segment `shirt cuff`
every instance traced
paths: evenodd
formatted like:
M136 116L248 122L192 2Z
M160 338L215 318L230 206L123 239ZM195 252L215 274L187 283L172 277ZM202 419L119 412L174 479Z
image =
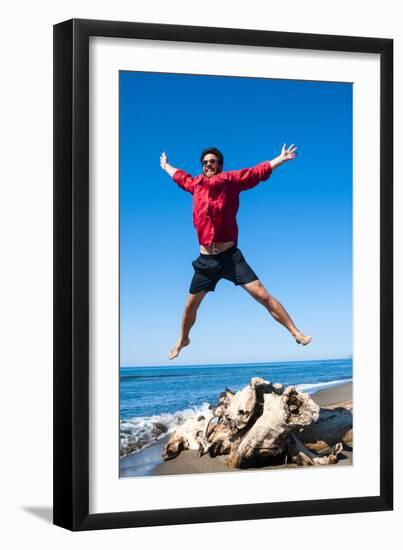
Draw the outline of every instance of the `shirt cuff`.
M181 179L181 177L184 173L185 172L181 169L177 169L173 175L172 177L173 179L176 183L180 183Z
M261 179L265 180L269 178L269 177L272 173L272 167L270 162L268 161L263 161L261 164L262 169L263 167L264 177Z
M266 161L268 165L269 172L269 176L272 172L272 167L270 161Z

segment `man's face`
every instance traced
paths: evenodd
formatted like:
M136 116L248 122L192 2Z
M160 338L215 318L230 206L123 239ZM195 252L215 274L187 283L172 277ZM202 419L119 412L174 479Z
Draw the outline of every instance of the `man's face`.
M208 177L211 177L215 175L221 171L221 167L219 163L219 161L216 155L210 153L205 155L202 162L203 170L203 174Z

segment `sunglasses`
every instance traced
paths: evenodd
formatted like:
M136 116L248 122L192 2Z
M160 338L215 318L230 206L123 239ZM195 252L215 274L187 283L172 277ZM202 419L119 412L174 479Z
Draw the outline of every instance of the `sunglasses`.
M214 159L210 159L208 160L204 160L202 161L202 165L205 166L210 163L210 164L214 165L218 164L218 161Z

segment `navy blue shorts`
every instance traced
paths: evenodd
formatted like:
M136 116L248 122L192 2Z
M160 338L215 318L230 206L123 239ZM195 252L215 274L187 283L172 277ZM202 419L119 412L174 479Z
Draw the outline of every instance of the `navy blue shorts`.
M203 291L214 291L217 283L221 279L225 279L231 281L236 285L243 285L258 279L255 273L247 263L241 251L235 245L227 250L218 254L211 255L205 254L201 254L197 259L192 262L195 272L191 283L189 293L194 294Z

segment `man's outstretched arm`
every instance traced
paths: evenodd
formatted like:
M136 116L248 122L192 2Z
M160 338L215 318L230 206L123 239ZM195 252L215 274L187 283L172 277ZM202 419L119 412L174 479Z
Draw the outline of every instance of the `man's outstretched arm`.
M262 162L251 168L248 168L236 171L228 172L231 174L231 178L238 184L241 191L247 190L253 188L259 183L268 179L273 170L277 168L286 162L295 158L297 148L293 144L287 149L284 143L281 153L272 160Z
M178 185L183 189L193 194L195 184L194 183L194 178L182 170L176 168L169 164L165 150L160 157L160 165L163 170L167 172Z

